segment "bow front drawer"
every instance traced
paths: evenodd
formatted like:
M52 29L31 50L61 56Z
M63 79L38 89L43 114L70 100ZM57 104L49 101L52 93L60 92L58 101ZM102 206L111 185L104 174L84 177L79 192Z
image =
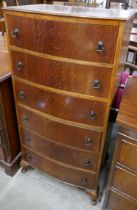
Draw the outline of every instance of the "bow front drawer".
M73 167L69 167L68 165L62 164L57 161L54 161L49 158L45 158L41 155L37 155L39 154L34 152L23 147L22 149L23 153L23 159L30 163L30 165L48 173L50 175L55 177L56 178L64 181L78 186L84 188L89 188L93 187L94 184L95 174L94 172L90 172L86 170L77 170L77 168Z
M74 92L87 95L92 95L100 97L108 97L109 87L110 87L111 69L107 68L95 67L88 65L83 65L77 64L46 59L26 54L20 52L16 52L12 51L11 53L12 57L12 61L14 74L15 75L33 82L50 87L67 91Z
M88 61L108 63L112 64L113 63L119 27L117 26L105 25L74 22L54 21L43 19L33 19L25 17L17 16L7 15L7 20L9 32L10 44L15 46L34 51L51 55L69 58Z
M30 130L36 133L37 133L43 137L52 141L65 145L73 146L74 147L87 150L89 151L98 152L99 150L100 140L101 136L101 132L94 130L86 129L70 125L62 124L64 123L54 121L50 119L48 119L33 112L19 106L17 107L19 119L19 124L26 129L22 129L22 133L23 137L28 135L26 130Z
M86 151L78 149L75 147L71 147L67 145L61 144L52 140L47 139L32 132L25 129L21 129L21 134L22 144L27 148L31 148L41 154L52 159L60 162L63 163L77 167L83 168L83 169L95 171L96 169L97 164L97 160L98 154L93 152Z
M105 116L106 108L106 103L100 102L84 99L74 97L60 94L58 93L54 93L44 89L44 90L34 86L20 82L16 80L15 85L15 87L16 97L19 102L32 108L53 116L59 118L66 120L92 125L99 126L103 126Z

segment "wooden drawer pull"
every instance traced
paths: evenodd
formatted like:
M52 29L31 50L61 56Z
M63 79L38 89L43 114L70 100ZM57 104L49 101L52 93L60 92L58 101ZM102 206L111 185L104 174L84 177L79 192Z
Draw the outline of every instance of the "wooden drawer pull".
M87 184L88 182L87 178L81 178L81 183L83 184Z
M96 113L94 111L90 111L89 115L88 116L90 120L95 120L96 118Z
M90 145L92 144L93 140L91 138L87 137L85 137L85 145L89 146Z
M21 90L19 93L19 97L20 99L24 99L25 97L24 91Z
M19 33L19 30L18 29L14 29L11 33L11 35L14 39L18 37Z
M84 166L89 167L91 166L91 161L87 159L86 158L83 162L84 164Z
M105 51L104 42L102 41L98 41L96 48L96 52L104 52Z
M16 68L18 71L22 71L23 69L23 63L21 62L19 62L16 64Z
M91 84L94 89L99 89L101 86L100 80L96 79L91 83L93 84Z

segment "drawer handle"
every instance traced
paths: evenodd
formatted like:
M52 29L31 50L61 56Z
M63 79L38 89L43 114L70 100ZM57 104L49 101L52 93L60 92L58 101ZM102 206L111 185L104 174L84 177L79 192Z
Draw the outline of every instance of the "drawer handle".
M90 120L95 120L96 118L96 113L94 111L90 111L89 115L88 116Z
M24 99L25 97L24 91L20 91L19 93L19 97L20 99Z
M96 48L96 52L104 52L105 51L104 42L103 41L99 41L97 44Z
M32 159L31 155L27 153L26 156L27 161L28 160L32 160Z
M18 37L19 33L19 30L18 29L14 29L11 33L11 35L14 39Z
M92 144L93 140L89 137L85 137L85 145L86 145L88 146Z
M32 140L30 138L26 137L25 139L25 143L27 144Z
M101 83L100 80L96 79L91 83L93 84L91 84L94 89L99 89L101 87Z
M21 62L19 62L16 64L16 68L18 71L22 71L23 69L23 63Z
M89 167L91 166L91 164L90 160L86 159L83 161L84 165L84 166Z
M22 118L22 123L25 124L28 120L26 116L24 115Z
M87 184L88 181L87 178L81 178L81 183L83 184Z

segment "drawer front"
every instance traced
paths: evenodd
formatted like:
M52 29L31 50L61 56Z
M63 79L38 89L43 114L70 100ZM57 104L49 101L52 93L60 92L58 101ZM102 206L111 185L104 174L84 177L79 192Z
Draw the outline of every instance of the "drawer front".
M10 44L19 47L52 55L70 58L90 61L108 63L113 63L116 44L119 29L118 26L90 24L74 22L55 21L35 19L31 19L31 18L7 15L8 27L9 32L10 36Z
M120 152L118 161L122 164L130 168L131 169L135 170L137 173L137 146L136 144L132 144L127 142L122 142L121 146L121 150Z
M80 150L74 147L66 146L64 144L60 144L56 142L49 140L33 133L25 129L20 129L21 133L21 136L22 144L29 148L31 148L41 154L45 156L60 162L70 165L82 168L89 170L96 170L97 158L97 154L92 152L88 152L86 151Z
M125 170L118 168L116 168L115 174L113 182L113 186L120 191L128 195L137 200L137 175L132 174Z
M113 191L110 191L109 196L109 198L107 208L104 209L111 210L137 210L137 202L135 202L126 197L124 197L121 195Z
M87 65L83 65L57 61L44 59L44 58L37 57L30 55L22 53L11 51L13 70L15 75L33 82L46 86L62 90L74 92L82 94L91 95L99 97L108 97L109 87L110 87L111 75L111 69L95 67Z
M65 145L69 145L75 147L98 153L100 143L101 133L97 131L88 129L85 129L69 125L63 124L62 123L51 120L22 108L18 106L18 110L19 124L27 129L31 130L34 132L39 134L45 138ZM25 130L23 130L23 135L25 136L26 135Z
M83 188L93 188L94 181L95 177L95 173L91 173L86 171L87 170L76 170L75 168L71 168L67 166L64 164L60 164L57 162L50 159L45 158L41 156L40 156L33 152L24 148L22 148L23 154L23 159L25 160L32 165L32 166L37 168L48 173L50 175L60 180L76 185Z
M50 115L60 118L71 121L75 121L75 122L98 126L103 127L106 108L106 103L99 102L83 99L63 95L54 93L34 87L24 83L17 81L16 80L15 85L16 97L19 102L23 104L27 105L33 108Z

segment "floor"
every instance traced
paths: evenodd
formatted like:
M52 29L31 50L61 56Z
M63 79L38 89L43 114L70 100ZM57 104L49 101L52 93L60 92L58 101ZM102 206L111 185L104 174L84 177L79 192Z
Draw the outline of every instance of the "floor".
M35 169L30 169L26 174L22 174L20 170L18 171L16 175L12 178L4 174L4 169L0 168L0 210L74 210L102 210L103 197L101 202L100 202L95 206L92 205L89 197L85 191L66 184L55 179Z

